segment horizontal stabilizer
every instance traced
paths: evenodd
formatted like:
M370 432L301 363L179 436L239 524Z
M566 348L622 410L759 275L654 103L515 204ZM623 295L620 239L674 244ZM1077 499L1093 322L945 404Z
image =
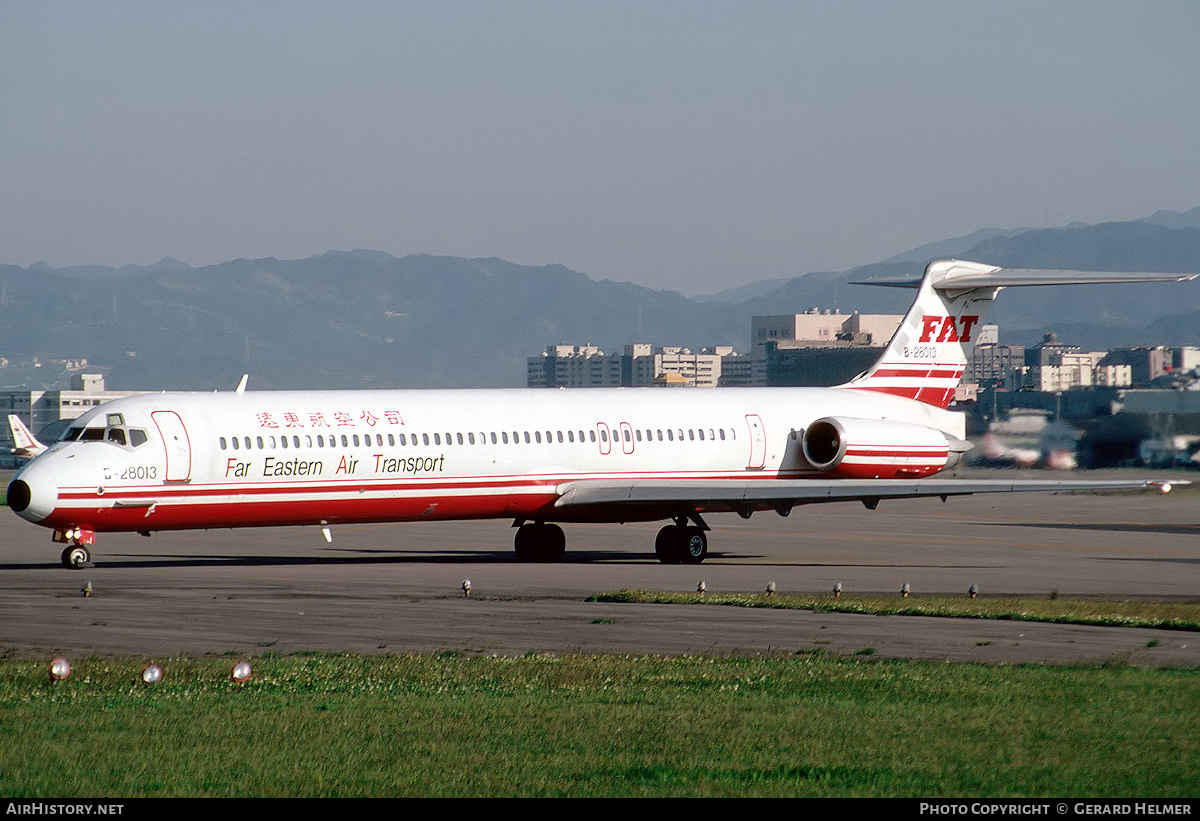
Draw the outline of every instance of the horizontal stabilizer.
M1130 283L1168 281L1191 281L1200 275L1196 273L1124 272L1100 272L1046 269L1009 269L958 260L932 262L927 269L932 287L939 290L952 290L1028 286ZM875 278L857 281L850 284L916 288L920 286L926 276L903 276L887 278Z

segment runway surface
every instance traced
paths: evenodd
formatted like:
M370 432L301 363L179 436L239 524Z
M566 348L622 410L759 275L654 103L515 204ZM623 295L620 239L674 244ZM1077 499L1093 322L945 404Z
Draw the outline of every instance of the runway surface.
M1124 663L1200 667L1200 634L1158 630L1061 626L1017 622L847 615L705 606L598 604L584 601L591 594L622 589L693 591L702 579L710 592L760 592L773 580L780 593L828 592L839 581L846 591L895 593L907 582L913 592L963 594L976 583L982 595L1152 597L1200 600L1200 492L1130 495L1022 494L885 502L873 513L855 502L798 508L787 518L761 513L747 521L731 515L711 515L710 558L701 566L664 566L652 557L657 524L567 525L568 554L562 564L520 564L512 551L513 530L506 521L352 526L335 529L332 545L315 529L294 528L98 536L94 569L65 570L48 532L0 509L0 650L18 656L128 655L143 658L307 651L390 653L451 651L469 653L786 654L818 648L832 653L982 662ZM81 596L83 582L92 582L92 596ZM464 579L471 579L471 597L460 590Z

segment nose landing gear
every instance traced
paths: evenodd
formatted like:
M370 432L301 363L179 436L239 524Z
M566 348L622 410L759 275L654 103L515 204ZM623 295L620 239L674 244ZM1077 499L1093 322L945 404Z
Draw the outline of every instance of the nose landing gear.
M64 567L70 569L83 569L93 567L91 551L89 546L94 543L95 535L94 531L82 528L73 528L68 530L55 530L53 536L53 541L68 545L61 553L61 562Z

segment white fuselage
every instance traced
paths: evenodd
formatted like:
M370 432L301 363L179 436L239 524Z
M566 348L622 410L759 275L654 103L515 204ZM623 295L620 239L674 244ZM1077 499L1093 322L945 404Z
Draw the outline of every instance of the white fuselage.
M802 451L802 432L817 419L884 421L935 432L944 440L963 439L962 415L909 399L847 388L343 391L151 394L115 400L80 417L66 437L16 475L29 499L18 512L27 519L60 530L120 531L498 517L520 520L628 520L636 516L619 508L563 513L552 508L561 484L588 479L801 479L809 476L882 478L931 476L951 462L946 445L889 441L855 442L835 469L818 470ZM645 509L637 515L658 519L662 513Z

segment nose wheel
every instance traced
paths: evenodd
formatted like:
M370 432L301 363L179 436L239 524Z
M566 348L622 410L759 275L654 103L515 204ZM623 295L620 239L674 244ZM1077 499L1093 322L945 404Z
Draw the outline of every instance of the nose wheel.
M89 568L93 566L90 550L84 545L71 545L64 549L61 555L61 559L63 566L69 569L80 569Z

